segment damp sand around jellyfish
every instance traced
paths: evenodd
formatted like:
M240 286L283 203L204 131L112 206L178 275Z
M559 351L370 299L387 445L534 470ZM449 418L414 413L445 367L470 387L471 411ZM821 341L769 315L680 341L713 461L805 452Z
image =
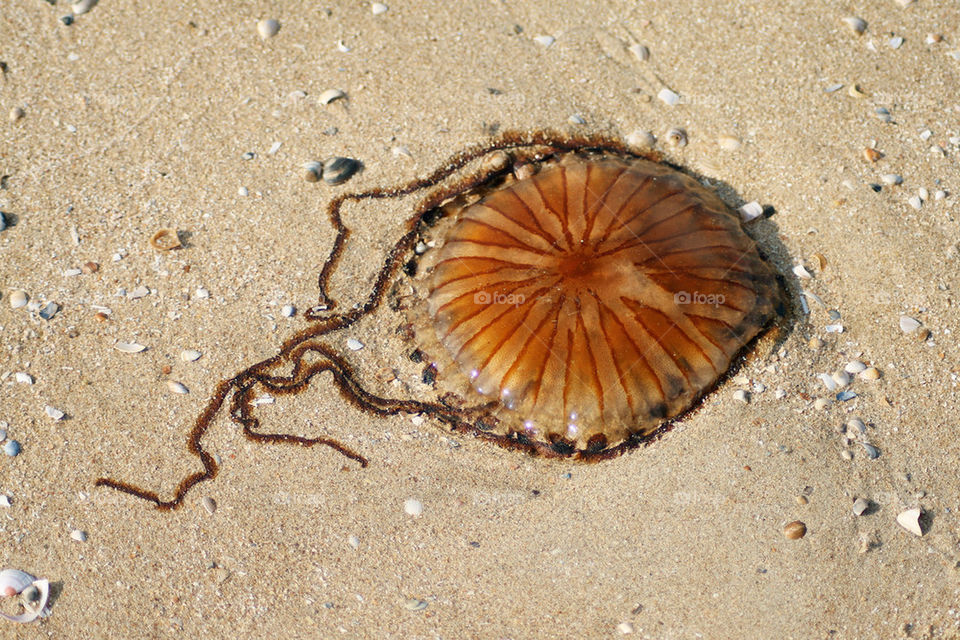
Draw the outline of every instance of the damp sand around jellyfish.
M317 375L328 371L338 392L360 410L376 415L422 414L455 431L529 453L598 461L659 437L722 378L743 350L785 309L785 294L779 276L743 229L739 217L712 192L686 174L604 137L571 138L553 134L508 134L490 144L458 154L431 175L398 187L341 195L327 209L337 237L319 275L319 303L304 314L310 325L281 345L279 353L221 382L189 435L188 451L199 458L204 469L183 479L171 499L116 479L100 478L95 484L132 494L163 509L176 508L195 484L215 477L219 467L201 441L215 418L227 406L231 418L253 441L328 446L365 467L367 458L333 438L266 432L256 414L256 397L263 393L278 396L303 392ZM399 239L389 249L366 300L340 313L327 288L351 236L342 218L344 206L355 202L399 198L426 191ZM423 391L393 398L390 386L372 386L343 347L342 331L379 312L389 315L408 344L410 359L422 364Z

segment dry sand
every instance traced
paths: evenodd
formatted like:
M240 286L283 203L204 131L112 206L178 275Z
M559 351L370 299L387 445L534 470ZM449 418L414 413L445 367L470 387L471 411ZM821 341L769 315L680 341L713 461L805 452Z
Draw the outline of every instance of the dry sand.
M165 3L105 0L65 27L66 3L7 0L0 9L0 175L0 207L15 224L0 233L0 418L24 449L16 458L0 456L0 489L13 503L0 511L0 564L51 579L55 594L48 619L24 628L0 623L0 637L132 637L564 638L633 636L655 638L956 638L960 632L960 565L957 306L960 95L960 8L954 0L827 2L665 0L654 2L393 2L376 17L367 2L329 3L310 1ZM793 324L780 353L760 353L658 443L596 466L535 459L400 416L381 420L347 407L324 378L304 394L263 408L272 430L335 436L371 460L366 470L328 449L253 445L222 415L204 442L223 462L221 474L190 493L183 508L165 514L132 497L92 486L101 474L122 478L169 495L181 477L200 468L184 449L187 432L218 382L268 355L306 322L280 316L283 303L306 309L316 300L315 275L334 238L324 208L335 193L396 184L426 174L456 150L487 141L492 128L625 135L640 128L662 136L671 126L685 127L691 143L680 149L657 143L669 159L712 179L732 206L755 200L777 211L754 229L792 285L820 296ZM336 283L340 300L357 302L416 201L410 199L346 212L358 240ZM857 398L817 410L814 399L832 397L817 376L856 358L880 368L882 379L852 383ZM300 163L332 155L358 157L366 169L340 188L302 181ZM188 247L161 255L147 245L152 232L167 226L187 232ZM881 455L874 460L836 429L857 414ZM50 321L8 303L15 288L63 309ZM402 360L386 334L369 333L363 358ZM911 535L895 522L898 512L922 507L924 536ZM925 343L898 327L900 315L915 317L932 333ZM255 22L271 16L281 22L279 34L263 41ZM794 519L807 523L806 537L788 541L781 528ZM327 88L343 89L348 99L321 106L316 98ZM869 24L859 37L841 20L853 10ZM140 342L148 350L128 355L112 348L114 341ZM97 274L63 275L89 260L101 264ZM626 47L637 42L650 47L650 60L642 63ZM672 108L655 97L666 86L682 97ZM888 173L903 175L903 184L871 190ZM874 503L860 518L850 512L857 496ZM815 277L798 282L790 268L803 262ZM411 496L425 505L419 518L403 512ZM719 148L723 134L743 141L737 152ZM922 187L930 194L918 211L907 202ZM873 142L884 158L870 164L862 151ZM195 364L178 359L187 347L204 352ZM186 384L189 395L170 394L167 378ZM140 300L116 295L141 286L151 291ZM753 390L750 405L733 400L735 389ZM46 404L67 412L60 422L44 415ZM95 304L112 309L109 321L97 322ZM207 495L219 505L212 516L201 505ZM18 383L13 372L28 372L35 383ZM25 113L16 123L5 118L17 106Z

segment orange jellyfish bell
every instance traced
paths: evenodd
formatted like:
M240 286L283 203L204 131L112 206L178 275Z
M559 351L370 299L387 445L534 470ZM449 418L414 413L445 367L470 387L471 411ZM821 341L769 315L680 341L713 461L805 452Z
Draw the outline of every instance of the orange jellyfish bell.
M660 424L688 409L725 372L738 352L775 316L783 295L775 274L742 227L739 218L716 195L685 174L645 159L571 154L530 177L512 180L460 211L437 254L429 280L428 309L436 336L477 393L500 402L498 431L555 453L596 452L654 432Z

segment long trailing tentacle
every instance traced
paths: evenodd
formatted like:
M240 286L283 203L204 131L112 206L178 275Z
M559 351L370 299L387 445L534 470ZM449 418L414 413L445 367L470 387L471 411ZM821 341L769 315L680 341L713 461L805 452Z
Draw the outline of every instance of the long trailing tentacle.
M331 313L337 304L328 294L329 281L336 269L351 233L340 215L344 205L353 202L399 198L436 187L471 163L495 151L527 150L537 156L570 151L604 151L637 156L621 143L602 136L565 136L554 132L536 133L510 132L488 144L474 147L455 155L429 175L409 181L401 186L340 195L329 203L327 213L336 235L331 249L318 275L318 304L304 315L312 324L284 342L276 355L248 367L236 375L219 383L204 410L197 418L187 440L188 453L199 458L203 469L182 479L170 499L162 499L158 493L126 482L108 478L97 478L95 486L106 487L146 500L163 511L180 507L188 493L197 484L216 478L219 467L214 458L202 445L202 440L230 396L229 418L242 427L245 437L258 442L294 444L307 447L318 445L327 446L366 467L368 462L366 458L332 438L309 438L292 434L261 432L259 419L255 415L254 391L261 387L279 395L297 393L306 389L317 374L330 371L338 391L355 406L375 414L422 413L436 418L456 431L470 433L508 447L537 451L549 457L557 452L524 441L522 436L510 437L487 433L485 427L495 403L466 408L448 406L442 402L427 402L379 397L363 387L346 361L318 338L350 326L379 307L388 285L417 238L419 226L426 215L454 196L474 189L511 168L503 167L479 172L445 188L436 189L418 205L403 234L390 250L376 277L372 291L364 303L344 313ZM285 366L291 367L287 375L275 375L271 372ZM619 449L604 451L598 458L619 454ZM312 354L317 360L307 365L304 359Z

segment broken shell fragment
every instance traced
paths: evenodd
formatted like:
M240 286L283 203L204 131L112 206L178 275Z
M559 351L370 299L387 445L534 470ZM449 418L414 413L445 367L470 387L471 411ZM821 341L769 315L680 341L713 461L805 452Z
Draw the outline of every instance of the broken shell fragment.
M16 569L5 569L0 572L0 597L12 597L20 593L34 582L36 578L30 574Z
M917 536L923 536L923 531L919 522L922 512L920 508L912 508L898 514L896 520L903 528Z
M177 230L170 228L165 228L156 232L150 239L150 243L153 248L159 251L169 251L182 247Z
M147 348L145 346L137 343L117 342L114 346L115 349L124 353L138 353L143 351Z
M318 102L323 105L326 105L336 100L341 99L346 97L346 93L339 89L328 89L322 93L318 98Z
M0 611L0 617L15 623L30 623L42 615L49 599L49 581L45 579L38 580L28 573L14 569L4 569L0 574L0 597L11 597L20 593L31 587L36 587L38 597L33 599L27 599L22 603L26 613L14 616Z

